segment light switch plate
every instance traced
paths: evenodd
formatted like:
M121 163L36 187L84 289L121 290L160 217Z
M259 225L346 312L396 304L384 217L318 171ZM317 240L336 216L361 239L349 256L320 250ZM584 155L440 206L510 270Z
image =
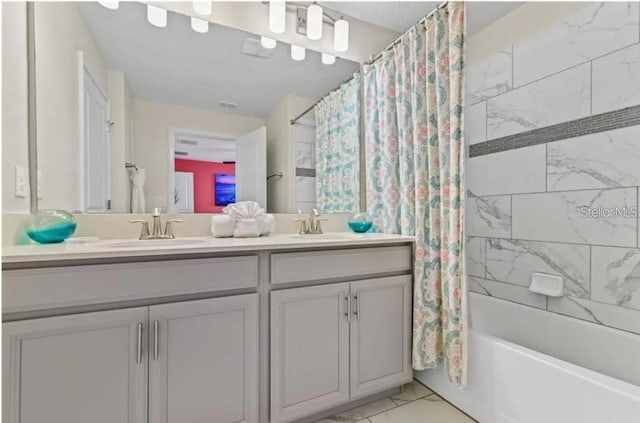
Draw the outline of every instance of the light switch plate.
M15 197L20 198L25 198L27 194L27 180L26 169L22 166L16 164L14 168L15 172L15 184L14 193Z

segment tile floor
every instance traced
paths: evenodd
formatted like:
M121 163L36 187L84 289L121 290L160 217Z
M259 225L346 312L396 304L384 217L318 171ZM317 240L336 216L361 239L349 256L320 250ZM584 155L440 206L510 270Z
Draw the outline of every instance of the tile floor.
M322 420L315 423L472 423L476 422L417 381L405 385L401 393L369 403Z

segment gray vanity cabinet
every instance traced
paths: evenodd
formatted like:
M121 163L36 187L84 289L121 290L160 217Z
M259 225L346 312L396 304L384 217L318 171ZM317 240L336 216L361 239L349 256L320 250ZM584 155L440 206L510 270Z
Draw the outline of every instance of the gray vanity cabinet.
M3 323L3 423L111 423L116 422L139 423L176 423L206 421L221 423L257 423L258 349L257 317L258 309L258 294L249 294L213 299L180 302L143 307Z
M257 423L258 349L257 316L258 304L257 294L239 296L151 306L149 310L150 341L149 356L149 401L150 423L214 422L219 423Z
M411 275L398 276L275 291L271 295L271 422L276 423L293 421L358 398L398 386L412 379L410 356L411 316Z
M3 324L3 423L104 423L117 422L146 423L147 398L147 362L143 350L146 346L146 334L147 307L28 320Z
M350 353L351 357L350 376L351 399L363 397L391 387L398 386L412 379L411 350L412 279L410 275L366 280L351 283L351 295L353 303L353 309L350 330Z
M348 305L349 283L340 283L271 292L271 423L286 422L324 410L349 401L349 324Z

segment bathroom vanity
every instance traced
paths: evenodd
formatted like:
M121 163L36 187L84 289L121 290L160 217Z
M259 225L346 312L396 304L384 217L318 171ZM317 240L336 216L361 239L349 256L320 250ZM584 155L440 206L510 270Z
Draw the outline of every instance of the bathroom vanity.
M412 379L410 356L412 277L412 237L385 235L328 234L317 236L281 235L255 239L181 239L179 243L147 244L143 241L108 241L82 245L26 246L6 247L3 253L3 419L4 423L58 422L62 423L99 422L290 422L328 411L342 405L401 385Z

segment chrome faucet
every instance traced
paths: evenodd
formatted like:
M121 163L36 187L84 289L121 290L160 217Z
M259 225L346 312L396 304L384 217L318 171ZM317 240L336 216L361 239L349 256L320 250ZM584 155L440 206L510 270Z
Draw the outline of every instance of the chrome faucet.
M174 239L175 237L173 230L173 223L183 223L182 219L168 219L163 232L162 227L162 208L158 207L153 209L152 218L153 218L152 229L150 233L148 221L139 219L130 220L129 223L142 223L139 239L142 240L167 239Z
M323 221L327 221L327 219L320 219L320 215L317 209L313 209L309 216L308 220L304 219L295 219L293 220L300 223L299 234L303 235L304 234L323 234L321 223Z

